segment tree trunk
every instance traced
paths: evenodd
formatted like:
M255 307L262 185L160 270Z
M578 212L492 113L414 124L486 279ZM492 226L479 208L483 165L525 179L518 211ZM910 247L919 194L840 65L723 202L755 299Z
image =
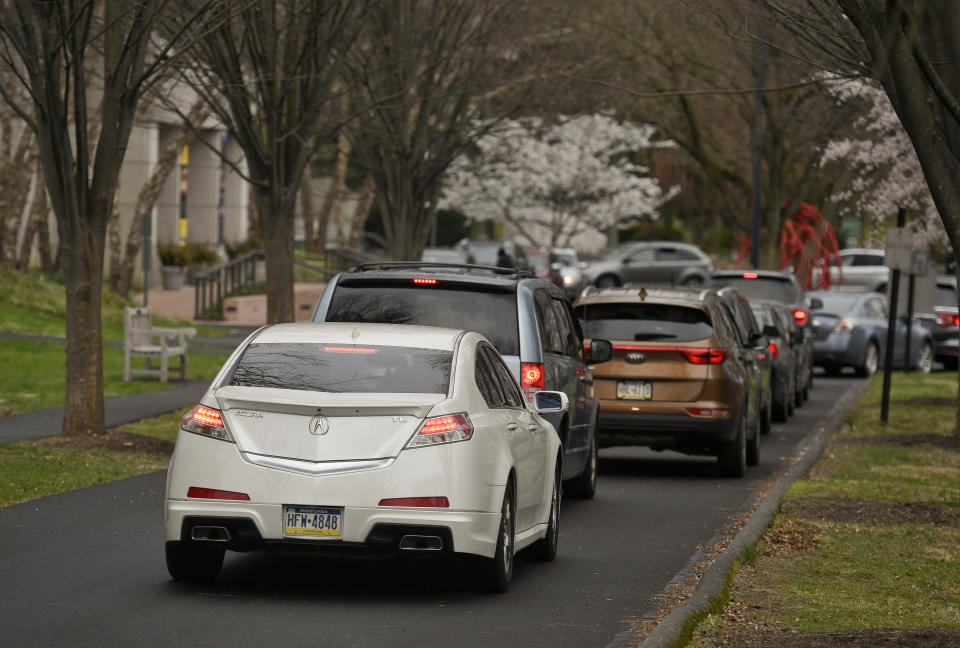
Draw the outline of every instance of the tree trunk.
M304 170L300 191L302 217L304 226L305 249L309 252L316 252L316 242L314 239L314 215L312 185L312 174L310 164Z
M109 260L109 273L111 288L115 283L115 278L119 269L121 257L121 232L120 221L119 198L120 188L118 186L114 196L113 204L108 222L107 229Z
M293 229L295 210L295 192L290 192L280 185L270 185L277 190L273 192L260 185L255 185L254 194L259 213L269 213L272 217L261 219L260 225L266 251L266 267L267 323L295 322L293 266ZM293 195L293 199L284 200L282 194Z
M376 197L374 183L371 175L366 176L361 193L355 207L351 228L350 248L360 248L363 244L364 234L366 223L370 209Z

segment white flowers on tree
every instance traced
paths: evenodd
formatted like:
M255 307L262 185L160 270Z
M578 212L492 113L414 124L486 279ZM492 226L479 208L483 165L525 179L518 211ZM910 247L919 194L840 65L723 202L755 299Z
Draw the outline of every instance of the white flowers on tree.
M894 217L900 207L910 210L909 224L915 229L915 242L929 242L946 237L913 146L886 94L871 81L828 83L829 89L839 103L847 103L858 98L868 106L867 112L854 122L854 126L864 134L860 139L850 138L832 141L825 147L821 165L836 162L855 174L851 182L830 198L845 203L839 213L857 216L866 215L874 226L867 239L874 244L883 246L883 232L878 226Z
M458 157L448 170L440 207L458 210L475 222L492 220L506 224L509 229L533 245L574 246L585 249L603 247L608 229L642 217L656 218L660 206L679 192L679 186L662 191L657 179L649 177L647 168L634 162L630 155L644 149L671 147L673 142L652 142L655 127L618 121L606 115L583 115L571 117L561 116L555 124L545 124L539 118L525 118L500 122L476 142L474 150Z

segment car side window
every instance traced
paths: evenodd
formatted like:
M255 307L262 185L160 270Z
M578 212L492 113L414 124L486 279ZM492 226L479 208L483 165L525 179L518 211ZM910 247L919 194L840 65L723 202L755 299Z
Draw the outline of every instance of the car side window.
M534 292L534 298L539 330L544 352L564 354L564 344L560 332L560 327L552 307L550 296L546 290L539 289Z
M475 370L475 375L478 388L488 407L492 409L502 407L504 402L504 397L497 378L484 353L482 346L478 346L477 350Z
M724 303L720 305L711 312L714 329L718 333L718 337L726 344L739 344L739 337L736 331L737 327Z
M656 259L656 250L653 248L645 248L635 252L629 256L626 260L627 263L640 263L651 262Z
M578 358L578 350L581 345L577 338L572 316L570 312L565 299L555 297L551 300L557 322L558 322L560 335L563 346L563 354L574 359Z
M657 261L699 261L699 258L691 252L687 250L674 248L659 248L657 252Z
M524 398L514 377L501 358L489 347L484 347L483 352L494 371L504 397L504 406L518 408L524 408Z
M725 303L720 306L724 314L724 315L729 321L732 334L736 342L741 346L746 346L746 337L747 333L744 327L728 304Z
M865 303L864 310L868 316L874 319L885 319L887 316L886 304L881 299L875 298L870 298Z

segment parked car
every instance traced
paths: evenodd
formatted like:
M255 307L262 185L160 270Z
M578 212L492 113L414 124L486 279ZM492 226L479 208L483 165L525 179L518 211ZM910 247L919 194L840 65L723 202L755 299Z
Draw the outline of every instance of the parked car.
M598 435L601 446L642 445L657 450L671 449L694 455L715 455L723 475L743 477L747 464L754 465L759 461L761 412L760 380L755 353L766 349L768 341L763 335L752 336L744 347L728 306L717 292L668 289L587 288L574 305L587 337L612 340L614 356L607 362L595 362L592 370L600 405Z
M594 495L597 479L597 447L595 427L598 406L583 347L583 334L562 289L529 273L494 267L436 267L415 263L384 263L360 266L335 276L328 283L312 316L312 321L369 322L428 325L478 331L490 340L529 397L541 390L563 391L571 404L569 411L546 415L558 432L564 449L563 470L567 494L588 498ZM605 345L594 341L593 353Z
M757 395L759 402L757 406L761 429L770 429L772 414L772 400L771 377L773 365L773 358L768 348L761 349L755 348L752 341L764 335L762 328L751 310L748 300L733 287L723 287L717 291L736 326L733 332L740 344L744 360L751 370L753 379L758 382Z
M573 301L586 285L583 269L586 264L580 261L579 255L575 249L571 248L553 248L553 252L559 265L559 270L562 280L564 290L569 298Z
M885 355L888 326L888 312L886 296L878 293L834 290L807 293L821 301L820 306L812 309L813 315L812 322L817 334L814 344L814 363L835 375L844 367L853 367L857 375L870 376L886 363ZM917 321L911 328L911 350L909 366L928 373L932 367L934 354L933 340L929 331ZM906 366L906 318L897 318L893 366Z
M884 265L885 251L881 249L853 248L846 248L838 251L839 265L833 264L828 268L831 279L831 286L861 286L871 291L885 293L889 280L889 267ZM819 270L815 269L812 275L812 284L816 287L820 287Z
M528 261L529 268L537 277L551 282L563 289L563 278L559 271L559 266L553 253L550 248L544 247L524 247L523 249Z
M808 300L796 276L789 272L768 270L736 270L716 270L711 276L708 285L717 288L726 286L733 287L748 298L774 300L785 304L790 310L801 331L809 325L809 308L811 303L815 306L819 303L819 299ZM801 365L805 370L805 378L801 377L798 385L809 390L813 384L813 364L808 362ZM812 344L813 332L801 334L798 341L806 345L806 357L811 358L813 353Z
M561 445L553 426L540 413L566 411L566 396L560 392L536 392L531 406L499 355L482 335L458 330L408 326L347 324L282 324L258 329L233 353L199 403L183 419L168 473L166 492L166 557L168 570L175 579L210 581L218 576L226 549L241 551L288 546L341 552L346 548L385 552L455 553L483 557L479 575L492 590L504 591L512 577L513 552L529 547L546 561L555 558L558 539Z
M660 241L626 243L613 249L602 259L588 264L586 271L589 283L599 287L614 287L633 283L658 284L673 286L698 286L704 284L713 270L712 260L699 248L690 244Z
M934 342L934 351L935 359L943 364L946 370L958 370L958 333L960 333L960 312L957 305L957 281L955 277L944 276L938 278L936 292L935 321L927 324Z
M791 332L780 311L786 307L776 301L750 299L749 304L764 334L769 340L768 348L772 361L771 375L770 379L772 399L772 419L777 422L785 422L789 416L793 414L796 405L797 383L799 372L797 366L800 354L791 342ZM789 322L794 322L792 314L789 314Z
M511 263L508 267L518 270L530 270L530 265L523 247L509 240L462 239L457 243L457 248L463 251L473 260L469 263L486 266L498 266L498 252L503 249Z

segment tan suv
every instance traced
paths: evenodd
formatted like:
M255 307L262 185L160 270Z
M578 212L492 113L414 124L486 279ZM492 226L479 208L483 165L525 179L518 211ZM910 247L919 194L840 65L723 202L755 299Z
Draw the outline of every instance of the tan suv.
M609 361L593 365L592 373L600 410L597 429L600 446L644 445L656 450L669 449L696 455L716 455L723 475L743 477L747 464L756 465L759 460L761 411L761 371L757 359L769 343L763 335L753 335L743 347L734 329L735 321L723 299L713 290L611 288L586 290L574 306L586 338L601 338L613 342L613 356Z

